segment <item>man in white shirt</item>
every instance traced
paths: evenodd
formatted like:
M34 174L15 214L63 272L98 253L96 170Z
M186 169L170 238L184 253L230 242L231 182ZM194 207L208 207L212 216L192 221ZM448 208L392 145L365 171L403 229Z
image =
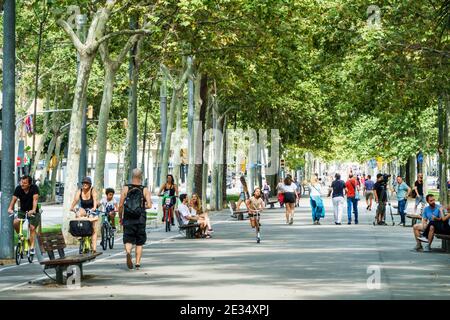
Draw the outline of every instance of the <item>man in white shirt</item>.
M200 227L202 230L206 228L206 224L205 220L200 217L196 215L191 214L191 212L188 206L188 199L187 194L181 194L179 198L182 203L178 206L178 210L180 213L181 218L184 225L190 224L199 223Z

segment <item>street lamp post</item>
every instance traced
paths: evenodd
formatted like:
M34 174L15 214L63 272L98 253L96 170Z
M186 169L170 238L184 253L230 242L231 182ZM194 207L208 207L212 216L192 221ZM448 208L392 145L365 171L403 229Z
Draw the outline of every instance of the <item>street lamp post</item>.
M162 157L165 144L166 133L167 127L167 78L165 74L161 71L162 76L160 90L160 115L161 137L161 150L160 154L159 161L157 176L157 185L160 185L161 179L160 174L161 176L161 169Z
M2 150L1 173L1 191L0 240L0 259L13 259L13 227L11 218L9 217L8 208L10 198L14 190L14 162L15 141L13 140L15 128L14 120L15 112L15 45L16 41L15 32L15 0L5 0L3 3L3 81L2 135Z

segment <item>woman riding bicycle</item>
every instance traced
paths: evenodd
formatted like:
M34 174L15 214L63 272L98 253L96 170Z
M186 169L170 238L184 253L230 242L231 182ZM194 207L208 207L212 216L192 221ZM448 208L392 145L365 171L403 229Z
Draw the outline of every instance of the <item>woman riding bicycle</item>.
M160 192L159 194L160 196L164 194L166 196L171 196L170 201L169 208L171 208L175 205L176 201L176 197L178 197L178 188L176 184L174 182L174 178L172 174L168 174L167 177L166 183L162 184L160 188ZM175 211L171 210L171 224L175 226L174 219L174 212ZM164 221L164 216L163 218L163 223Z
M92 241L92 249L94 253L96 252L97 238L97 230L98 216L93 213L96 211L98 205L97 198L97 194L96 190L92 186L92 181L90 177L85 177L82 181L82 189L78 190L75 196L70 210L76 213L77 218L86 218L92 222L93 229L93 233L91 237ZM78 212L74 209L78 202L79 204Z

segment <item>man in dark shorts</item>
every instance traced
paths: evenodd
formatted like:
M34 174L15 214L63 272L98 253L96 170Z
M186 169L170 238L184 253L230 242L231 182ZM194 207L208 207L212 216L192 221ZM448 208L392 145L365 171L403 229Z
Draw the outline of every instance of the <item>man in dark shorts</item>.
M377 181L374 185L373 189L376 203L378 204L376 212L376 221L378 225L386 225L385 221L384 220L386 208L387 200L387 193L386 189L387 187L383 182L383 175L379 173L378 175L377 173Z
M25 219L26 212L28 212L29 221L30 225L30 254L34 255L35 253L34 245L35 241L36 230L40 223L40 214L38 210L39 189L36 185L32 183L32 178L29 176L23 176L20 180L20 185L16 187L11 201L8 210L10 214L14 214L14 207L18 199L20 202L20 209L17 217L14 221L13 225L16 232L19 233L20 221L19 219Z
M123 242L125 246L126 254L126 261L129 269L133 268L131 253L133 245L135 245L136 262L135 266L137 270L140 268L140 264L143 248L147 238L146 231L146 213L145 208L150 209L152 205L151 197L150 193L146 187L142 186L142 171L137 168L132 171L132 180L130 184L123 187L119 206L119 218L120 222L123 226ZM130 209L134 209L132 214ZM135 211L139 215L136 217Z

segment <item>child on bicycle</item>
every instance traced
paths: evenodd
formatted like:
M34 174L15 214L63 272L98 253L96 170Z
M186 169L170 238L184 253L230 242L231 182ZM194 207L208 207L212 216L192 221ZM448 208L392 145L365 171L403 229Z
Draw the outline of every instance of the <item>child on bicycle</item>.
M116 199L114 198L115 190L112 188L107 188L105 191L106 199L102 199L102 205L105 213L107 214L113 230L115 231L116 230L115 223L115 218L116 214L118 211L118 203Z
M258 225L256 217L256 213L261 213L265 206L264 202L261 196L261 190L259 187L255 187L252 197L245 202L247 206L250 219L250 223L252 227L252 228L256 228L258 232L258 239L259 237L259 228L261 224L259 223Z

